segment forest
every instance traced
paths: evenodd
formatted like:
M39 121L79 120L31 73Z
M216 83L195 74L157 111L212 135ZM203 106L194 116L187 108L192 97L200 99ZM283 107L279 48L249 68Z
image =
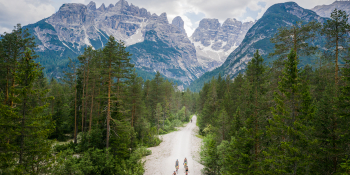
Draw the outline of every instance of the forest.
M188 122L195 113L198 117L199 137L203 138L200 154L200 163L204 165L203 173L212 175L259 174L340 174L350 174L350 55L349 38L350 26L347 13L335 9L326 23L310 22L298 22L287 27L281 27L270 41L274 44L274 52L269 54L269 58L278 58L271 63L267 63L257 49L251 61L247 65L244 73L232 78L227 75L212 78L198 93L178 90L177 84L165 78L158 71L153 79L143 80L130 62L130 55L122 41L116 41L112 35L103 49L96 50L91 47L82 48L85 52L76 58L71 58L63 77L47 78L35 52L37 40L18 24L11 33L4 33L0 38L0 108L0 174L99 174L140 175L145 172L141 158L152 153L147 148L159 145L162 141L158 136L174 131ZM307 57L314 64L301 66L300 57Z
M0 165L0 174L109 174L128 175L143 174L144 170L142 157L151 154L147 147L159 145L161 141L158 136L174 131L190 120L191 115L196 111L194 104L199 95L188 91L179 91L176 84L165 79L157 72L154 79L145 81L137 75L133 64L130 63L130 53L126 52L123 42L116 42L112 35L103 49L95 50L91 47L82 48L85 52L77 58L71 59L64 77L58 77L50 79L43 72L43 67L35 59L39 57L35 54L36 43L35 38L18 24L12 32L1 35L0 46Z
M349 130L350 122L350 74L349 35L350 27L348 21L348 15L343 11L334 9L329 20L323 24L315 22L306 23L300 22L287 27L281 27L270 41L275 44L273 53L268 54L279 58L271 64L267 64L257 50L252 59L248 64L244 74L240 74L232 80L228 77L218 77L205 84L197 99L198 125L204 138L201 153L201 162L205 167L204 174L221 174L225 175L244 174L326 174L350 174L350 134ZM299 58L303 56L311 58L314 64L301 67ZM325 44L322 48L314 43L316 37L323 40Z

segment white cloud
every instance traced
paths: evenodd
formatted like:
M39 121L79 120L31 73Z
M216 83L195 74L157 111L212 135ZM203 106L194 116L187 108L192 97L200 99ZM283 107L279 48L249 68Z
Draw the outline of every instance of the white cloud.
M254 21L256 20L251 17L248 17L244 19L243 22L247 22Z
M21 26L26 25L32 23L34 23L42 19L50 16L55 12L55 8L50 3L50 1L40 0L42 1L36 0L0 0L0 32L10 32L17 23L21 23L23 25Z

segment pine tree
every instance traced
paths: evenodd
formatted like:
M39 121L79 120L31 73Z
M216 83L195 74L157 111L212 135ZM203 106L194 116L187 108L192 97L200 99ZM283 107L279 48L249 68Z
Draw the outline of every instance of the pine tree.
M1 107L2 111L2 121L3 125L9 127L8 130L4 130L3 133L8 133L10 137L5 146L8 153L4 155L5 157L12 153L12 160L17 160L15 167L10 167L11 163L4 161L3 165L7 166L8 170L13 171L16 173L24 174L28 173L33 174L45 173L50 165L51 152L51 142L46 139L53 130L54 126L50 115L43 115L43 110L49 106L47 102L48 98L46 96L48 89L36 89L33 87L41 72L39 65L35 63L30 49L29 48L25 51L25 55L18 63L18 68L15 74L15 78L18 84L14 90L13 88L14 97L11 97L16 108L8 108L11 106L4 105Z
M299 21L292 25L293 26L283 27L279 28L278 31L272 39L271 37L271 43L275 44L275 48L274 52L269 54L269 56L272 56L279 55L280 58L284 59L292 47L296 54L296 57L301 56L308 56L315 53L315 52L317 48L316 46L310 46L308 42L307 41L314 39L316 36L318 28L320 28L320 24L315 21L310 22L305 24L301 21Z
M312 119L313 113L313 108L310 102L310 98L308 88L302 88L298 75L298 59L295 59L296 55L292 49L285 64L284 72L278 87L279 92L275 92L274 100L276 104L276 107L272 109L273 118L269 122L270 124L267 129L267 133L271 138L271 144L267 151L267 157L264 162L269 165L269 169L265 172L268 174L310 174L308 167L312 164L311 150L305 148L311 148L314 143L315 145L315 140L309 136L313 129L308 124L308 120Z
M70 88L71 92L71 94L74 94L74 143L77 144L77 107L77 71L75 63L69 58L69 62L70 61L68 65L69 71L65 72L65 76L63 80Z
M341 57L343 52L347 51L348 45L347 41L348 37L348 31L350 27L348 23L348 16L345 11L335 9L331 14L331 19L326 22L323 27L322 31L325 36L326 36L327 40L327 45L326 43L327 48L330 48L330 51L335 54L335 81L337 85L339 78L338 74L339 72L339 67L338 63Z
M251 163L249 171L246 173L252 174L256 174L260 171L258 165L261 160L260 157L261 148L260 147L262 135L264 135L264 133L267 122L265 118L265 110L262 104L260 104L264 102L262 97L265 91L263 86L265 82L265 67L263 63L264 59L259 55L259 51L257 50L252 60L248 64L246 74L247 78L250 83L250 91L249 96L247 100L249 103L247 106L249 113L246 113L247 117L245 124L246 129L241 132L245 131L248 138L244 138L251 141L246 144L248 145L252 144L254 145L251 151L254 154L249 154L246 156L250 156Z

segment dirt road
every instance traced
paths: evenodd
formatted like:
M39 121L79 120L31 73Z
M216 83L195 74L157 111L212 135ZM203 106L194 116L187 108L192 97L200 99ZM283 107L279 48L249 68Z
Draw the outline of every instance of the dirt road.
M152 154L146 157L142 160L146 161L145 166L145 171L144 175L170 175L174 172L175 168L175 162L178 158L180 166L178 175L185 174L183 163L185 156L188 161L189 171L189 175L201 175L202 165L198 163L199 159L199 154L201 142L201 139L195 136L198 132L198 127L195 125L197 117L193 115L192 122L188 123L185 127L181 128L177 131L161 136L163 142L159 146L150 148L148 149L152 150Z

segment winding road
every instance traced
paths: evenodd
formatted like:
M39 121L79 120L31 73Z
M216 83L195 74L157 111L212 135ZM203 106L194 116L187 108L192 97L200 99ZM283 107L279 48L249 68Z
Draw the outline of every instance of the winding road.
M180 166L178 175L185 174L183 163L186 156L188 162L189 170L189 174L196 175L201 175L201 171L204 166L198 163L199 159L199 154L201 143L201 139L195 136L198 132L198 128L196 125L196 121L197 117L193 115L192 119L192 123L189 123L184 127L179 128L179 130L162 136L161 137L163 141L159 146L155 147L149 148L152 152L152 154L142 159L147 162L145 162L145 171L144 175L171 175L175 170L175 162L178 158Z

